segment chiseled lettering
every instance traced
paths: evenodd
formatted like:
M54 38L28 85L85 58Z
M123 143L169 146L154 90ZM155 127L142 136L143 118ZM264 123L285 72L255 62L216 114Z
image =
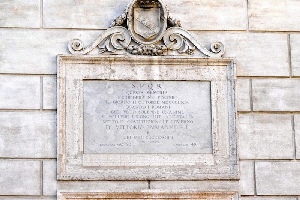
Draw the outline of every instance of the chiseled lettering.
M163 104L180 104L184 105L185 104L189 104L189 102L187 101L162 101Z
M91 139L87 140L89 146L87 152L96 153L174 153L178 152L183 153L196 153L201 152L203 148L210 148L211 140L211 100L209 96L211 89L210 83L206 82L188 81L140 81L87 81L88 84L84 85L84 107L85 113L84 117L85 123L84 129Z
M144 126L142 125L115 125L115 128L118 130L140 130L144 128Z
M186 126L180 125L147 125L148 130L149 129L153 129L151 130L155 129L159 130L172 129L176 130L177 129L186 129L188 128L187 124Z

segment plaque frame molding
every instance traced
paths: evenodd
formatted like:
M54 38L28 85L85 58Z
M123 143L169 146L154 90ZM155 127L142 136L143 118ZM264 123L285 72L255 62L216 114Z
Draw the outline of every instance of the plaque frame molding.
M235 65L232 59L202 58L189 58L169 56L159 57L140 56L136 57L125 56L58 55L58 93L57 97L58 107L58 169L57 176L58 180L209 180L214 179L235 180L239 179L237 152L237 140L235 124L236 117L235 100ZM94 80L172 80L211 81L211 101L216 103L212 105L212 120L213 154L83 154L83 147L83 83L83 79Z

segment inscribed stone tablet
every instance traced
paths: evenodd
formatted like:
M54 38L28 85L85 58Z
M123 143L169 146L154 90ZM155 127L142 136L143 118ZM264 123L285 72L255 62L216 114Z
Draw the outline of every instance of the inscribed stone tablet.
M86 80L84 83L84 153L92 154L119 153L212 153L211 113L210 82L192 81L114 81Z

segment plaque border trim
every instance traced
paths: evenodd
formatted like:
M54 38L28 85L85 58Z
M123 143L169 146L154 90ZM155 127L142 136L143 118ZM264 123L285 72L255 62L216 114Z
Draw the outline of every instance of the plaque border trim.
M58 180L196 180L219 179L239 179L237 152L237 140L235 122L236 116L234 87L235 83L235 65L232 59L193 58L175 57L151 57L143 56L135 57L113 56L90 56L58 55L58 93L57 97L58 107L58 169L57 176ZM73 100L82 98L83 92L81 87L83 79L116 80L197 80L212 81L211 96L215 95L217 110L213 111L212 104L212 117L217 122L216 126L212 131L217 130L217 134L213 134L213 154L115 154L83 154L83 129L78 121L82 120L82 116L83 102ZM172 72L174 78L167 76L158 76L163 72ZM117 71L126 70L126 67L132 69L132 73L124 74ZM150 76L142 72L146 69L151 71ZM183 71L190 74L186 75L182 74ZM193 73L198 71L198 75Z

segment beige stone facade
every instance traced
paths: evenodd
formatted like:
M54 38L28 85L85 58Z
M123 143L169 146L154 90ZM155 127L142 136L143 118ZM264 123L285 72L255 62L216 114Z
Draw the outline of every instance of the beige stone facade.
M216 41L222 42L226 49L224 57L235 60L237 77L236 86L237 125L240 180L164 181L57 181L56 174L57 153L56 118L57 104L56 100L57 54L68 54L68 42L74 38L80 38L87 46L101 33L108 28L112 20L121 15L130 0L92 0L88 1L78 0L1 0L0 5L0 158L0 200L52 200L57 199L57 190L81 190L88 191L103 190L107 191L130 190L134 191L149 190L191 190L215 192L237 191L241 200L300 200L300 50L300 1L292 0L164 0L173 16L181 21L182 26L200 43L206 47Z

